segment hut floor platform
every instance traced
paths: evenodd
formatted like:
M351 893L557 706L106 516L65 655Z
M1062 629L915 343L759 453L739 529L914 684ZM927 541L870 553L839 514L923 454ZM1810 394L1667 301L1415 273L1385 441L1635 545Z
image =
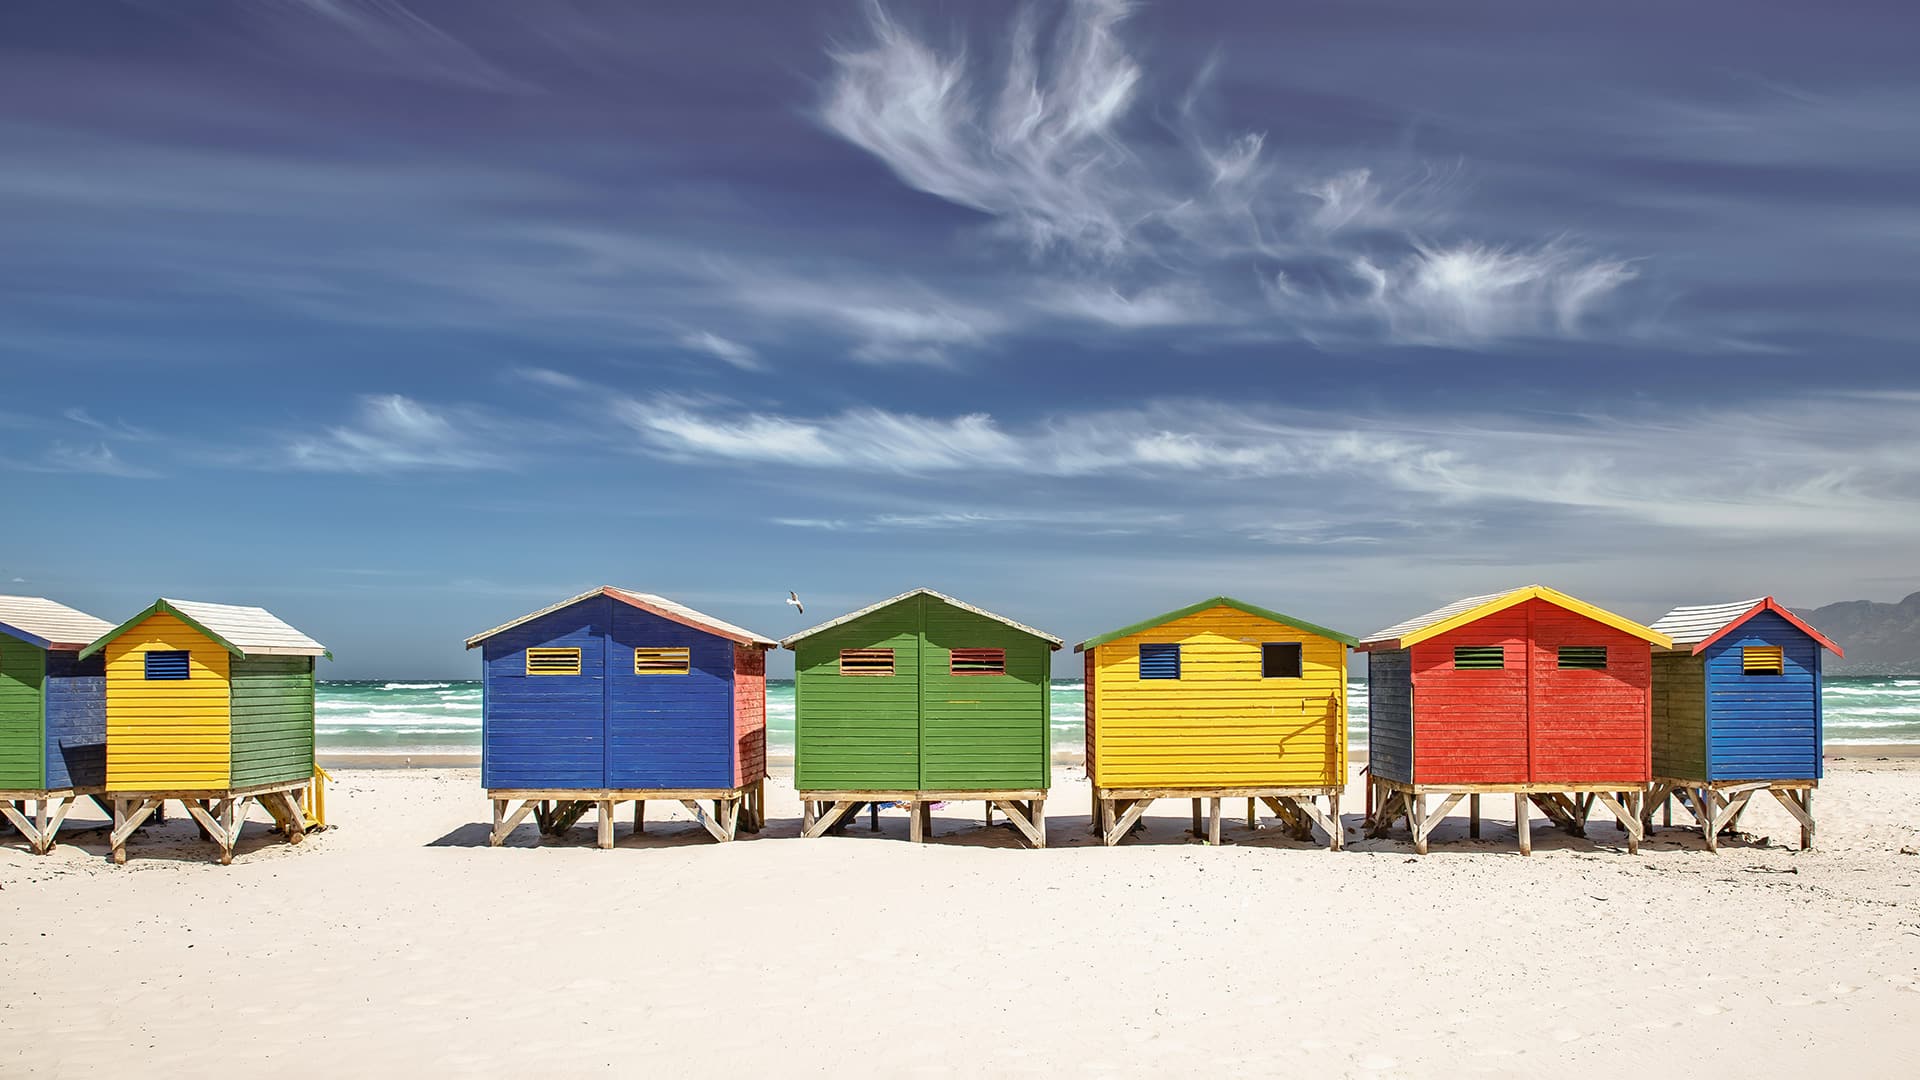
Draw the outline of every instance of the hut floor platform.
M1192 800L1192 836L1215 846L1222 844L1222 802L1227 799L1247 799L1247 827L1260 829L1259 808L1264 804L1294 839L1311 841L1316 824L1326 836L1328 850L1337 851L1344 845L1339 806L1343 786L1306 787L1114 788L1094 787L1095 808L1093 830L1107 847L1116 845L1138 827L1143 814L1154 801L1165 798ZM1202 821L1203 802L1208 810L1204 832ZM1327 808L1323 810L1317 800L1327 799Z
M76 799L93 796L103 809L108 805L98 798L103 787L70 787L54 789L0 790L0 815L26 838L31 849L37 855L49 854L55 846L57 835ZM28 812L27 803L36 804L30 817Z
M112 803L111 859L118 865L127 861L127 841L151 815L167 801L178 801L196 821L203 836L219 846L221 865L230 865L244 824L248 803L258 803L275 820L276 828L295 846L304 840L309 821L301 803L314 779L310 778L236 788L198 789L109 790L105 795Z
M1800 825L1800 848L1806 851L1813 848L1815 836L1815 823L1812 810L1812 795L1819 781L1812 779L1710 781L1656 776L1649 786L1642 812L1642 823L1646 833L1654 832L1653 817L1656 809L1661 810L1663 826L1671 826L1672 805L1677 801L1694 819L1696 826L1702 829L1708 851L1717 852L1720 836L1737 830L1739 817L1755 794L1769 792Z
M986 803L985 819L991 825L994 810L998 808L1032 849L1046 847L1045 789L942 790L805 790L798 792L802 808L802 837L816 837L841 830L854 819L862 808L870 808L876 818L881 804L904 804L910 811L910 841L920 844L933 837L933 803L981 801Z
M741 832L758 833L765 825L764 779L736 787L688 789L487 789L493 808L493 822L488 844L498 848L531 813L541 836L554 838L568 832L587 812L596 812L598 849L611 849L614 845L614 820L620 803L633 803L635 833L645 832L645 804L657 800L677 802L687 808L714 839L724 843L735 840ZM711 811L702 807L702 802L711 803Z
M1480 805L1484 795L1511 795L1514 802L1516 838L1521 855L1532 855L1530 808L1538 808L1553 824L1574 836L1585 836L1588 817L1596 805L1605 807L1615 818L1626 839L1629 853L1637 853L1643 836L1642 813L1646 789L1636 784L1552 782L1511 784L1410 784L1369 776L1367 790L1366 836L1374 838L1386 837L1397 819L1407 819L1417 854L1427 854L1429 838L1435 826L1465 799L1469 807L1469 835L1477 839L1481 834ZM1429 811L1429 799L1438 796L1439 803Z

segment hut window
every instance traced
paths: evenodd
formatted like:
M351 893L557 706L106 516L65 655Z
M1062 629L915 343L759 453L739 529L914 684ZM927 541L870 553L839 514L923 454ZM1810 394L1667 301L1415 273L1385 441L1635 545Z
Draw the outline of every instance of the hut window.
M144 654L144 676L146 680L167 681L188 680L190 673L189 652L184 650L173 651L149 651Z
M639 675L684 675L690 673L690 647L639 647L634 650L634 674Z
M1558 668L1563 669L1592 670L1605 670L1607 666L1607 646L1560 646L1558 650Z
M955 648L950 651L950 674L957 676L964 675L1002 675L1006 674L1005 650L1001 648Z
M577 648L529 648L526 653L526 674L530 676L538 675L575 676L582 674L581 650Z
M1164 679L1179 680L1181 670L1181 646L1176 643L1142 643L1139 648L1139 679Z
M848 649L840 652L840 674L844 676L891 676L895 675L894 649Z
M1303 678L1303 649L1301 643L1295 642L1267 643L1262 645L1262 678Z
M1784 674L1784 659L1783 648L1779 646L1764 646L1760 647L1743 647L1742 652L1743 674L1750 676L1780 676Z
M1504 669L1505 651L1504 646L1459 646L1454 649L1454 667L1458 670L1497 670Z

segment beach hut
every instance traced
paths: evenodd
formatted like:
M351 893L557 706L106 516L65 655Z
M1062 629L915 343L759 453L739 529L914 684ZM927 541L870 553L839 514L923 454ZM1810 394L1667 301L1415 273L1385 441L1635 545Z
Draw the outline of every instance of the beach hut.
M250 802L263 806L292 844L302 841L307 823L299 800L315 779L315 664L327 649L262 608L162 599L85 648L80 658L104 654L107 741L106 792L113 805L112 858L118 864L126 860L126 839L166 800L178 800L220 848L222 864L230 863Z
M1086 766L1097 805L1096 829L1109 846L1129 833L1154 799L1191 798L1194 834L1199 837L1202 802L1210 804L1207 839L1219 844L1222 798L1247 798L1249 827L1257 827L1257 808L1263 801L1300 839L1310 839L1313 823L1322 826L1331 849L1340 848L1339 800L1346 778L1346 672L1351 636L1222 595L1090 639L1074 647L1085 659Z
M910 836L918 843L930 832L933 801L982 801L1001 810L1033 847L1045 847L1044 803L1050 783L1050 660L1061 639L923 587L893 597L789 637L781 643L796 654L796 785L803 803L803 836L820 836L864 804L903 803L910 810Z
M466 647L483 649L482 782L494 807L491 843L497 847L532 812L543 835L562 834L590 809L597 812L599 848L613 846L613 815L618 803L633 802L635 830L642 831L647 800L682 802L717 840L731 841L742 827L755 832L764 824L765 732L765 655L777 642L657 595L604 586L559 602L467 639Z
M1596 800L1614 814L1627 833L1629 851L1638 851L1642 827L1639 806L1650 777L1651 649L1672 645L1664 634L1550 588L1535 585L1499 593L1470 597L1370 635L1358 647L1369 655L1369 835L1383 836L1399 816L1407 817L1417 852L1425 853L1431 829L1464 798L1469 800L1470 835L1479 836L1479 801L1483 794L1513 794L1520 851L1530 854L1529 803L1566 830L1579 835ZM1440 805L1429 814L1428 796L1440 795Z
M113 628L110 623L45 598L0 595L0 812L27 838L34 853L47 854L75 798L100 794L105 784L105 711L103 667L97 658L80 659L80 650ZM35 803L33 815L27 816L25 803Z
M1812 847L1815 829L1810 799L1823 773L1821 670L1824 651L1844 656L1839 646L1770 597L1732 603L1674 608L1651 627L1672 640L1672 646L1654 653L1652 777L1645 814L1649 824L1654 807L1668 808L1676 795L1701 824L1709 849L1716 849L1719 832L1732 823L1756 792L1769 791L1800 824L1802 848Z

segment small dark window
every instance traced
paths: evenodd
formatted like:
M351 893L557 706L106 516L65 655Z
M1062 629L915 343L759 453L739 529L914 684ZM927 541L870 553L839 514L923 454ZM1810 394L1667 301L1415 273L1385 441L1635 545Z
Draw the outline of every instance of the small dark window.
M1004 675L1006 671L1005 650L1001 648L955 648L950 651L950 674L957 676L964 675Z
M1142 643L1139 648L1139 678L1144 679L1180 679L1181 661L1180 645L1176 643Z
M1605 670L1607 666L1607 646L1560 646L1558 650L1558 668L1563 669L1590 670Z
M1286 643L1266 643L1262 645L1262 678L1303 678L1303 655L1301 642Z
M895 675L894 649L850 649L841 651L839 674L846 676L862 676L889 677Z
M1495 670L1504 669L1505 651L1504 646L1463 646L1454 648L1454 667L1458 670Z
M190 673L189 652L184 650L177 651L149 651L144 654L145 680L188 680Z

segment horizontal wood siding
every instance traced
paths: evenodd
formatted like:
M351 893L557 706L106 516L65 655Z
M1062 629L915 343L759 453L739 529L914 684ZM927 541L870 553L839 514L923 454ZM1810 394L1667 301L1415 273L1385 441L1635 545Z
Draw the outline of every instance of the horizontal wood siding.
M1368 653L1368 702L1369 775L1404 783L1414 783L1413 760L1414 721L1410 652L1404 649Z
M606 703L604 661L612 600L598 595L491 637L483 644L484 690L482 754L483 786L490 788L603 788L607 786ZM580 648L581 675L526 675L527 648Z
M734 642L623 603L613 602L606 675L610 746L609 784L619 788L715 788L732 786L734 775L733 700ZM687 674L635 674L636 648L687 648L689 661Z
M1531 782L1540 783L1561 782L1643 784L1650 778L1650 718L1651 646L1644 640L1582 615L1536 599L1522 605L1531 621L1534 643L1531 653ZM1562 646L1604 646L1607 650L1605 670L1560 668L1557 655Z
M1051 651L1048 644L998 621L948 604L934 597L921 596L924 637L921 670L922 698L920 787L930 789L1044 788L1048 786L1050 709L1048 697ZM951 668L952 649L1004 648L1005 674L953 674Z
M1318 786L1344 783L1346 648L1344 644L1221 605L1095 647L1102 727L1098 752L1102 784L1118 787ZM1158 643L1181 646L1180 679L1143 679L1138 676L1141 645ZM1263 643L1300 643L1303 675L1299 678L1263 678Z
M315 661L310 657L257 657L233 661L231 669L232 695L232 784L236 787L305 780L313 776L315 737Z
M1517 605L1415 645L1409 651L1414 705L1413 769L1416 783L1525 783L1528 778L1528 722L1527 693L1528 623L1526 605ZM1455 647L1502 647L1506 667L1496 670L1454 669Z
M1707 673L1708 710L1711 780L1818 779L1821 773L1819 677L1823 651L1813 639L1774 612L1764 611L1741 624L1702 654ZM1746 676L1743 671L1743 648L1773 646L1783 650L1783 673L1778 676Z
M766 649L735 643L734 686L733 690L734 780L736 786L751 784L766 777Z
M50 652L47 657L46 702L46 786L50 789L103 786L106 778L105 656L98 653L82 661L75 651Z
M796 642L796 787L801 790L866 789L914 790L919 781L920 652L920 596L912 596L852 621ZM895 668L892 676L843 676L838 672L842 649L893 649Z
M1096 786L1106 786L1101 777L1098 765L1096 712L1097 708L1098 685L1095 657L1098 648L1083 653L1083 741L1084 765L1089 782Z
M1652 670L1652 771L1657 776L1703 781L1707 779L1706 690L1705 666L1702 658L1682 653L1654 655Z
M44 787L44 693L46 652L38 647L11 637L0 637L0 788L39 789Z
M231 751L230 653L168 613L155 613L106 645L107 715L107 780L109 788L121 790L214 789L229 787ZM183 680L146 680L144 656L147 651L188 651L189 677Z

